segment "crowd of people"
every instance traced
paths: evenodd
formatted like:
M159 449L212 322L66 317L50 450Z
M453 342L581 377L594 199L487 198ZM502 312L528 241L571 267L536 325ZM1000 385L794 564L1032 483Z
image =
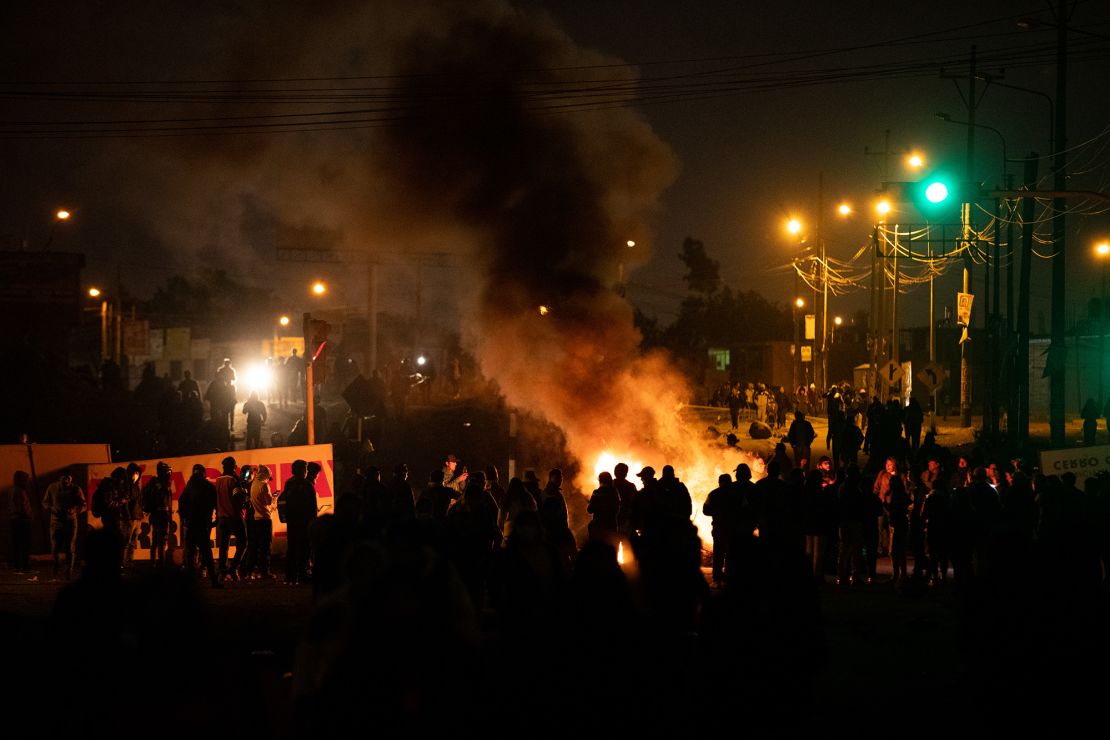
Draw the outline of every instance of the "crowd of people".
M287 525L286 583L311 583L316 609L299 646L292 687L301 735L342 735L354 706L370 712L381 731L478 721L491 710L514 731L545 721L564 728L587 716L592 728L611 732L631 724L642 730L682 727L684 701L709 718L732 692L765 706L792 705L798 682L825 659L820 613L822 581L850 588L879 580L879 558L889 558L893 582L905 593L953 582L951 593L973 593L985 583L1002 595L1041 579L1065 584L1068 594L1092 592L1104 579L1110 553L1110 477L1093 477L1079 490L1072 475L1046 476L1018 461L969 460L927 441L914 452L891 408L884 435L874 438L869 464L777 449L758 481L746 463L721 476L712 492L691 491L671 465L632 471L623 463L601 473L586 506L588 526L574 527L559 468L541 477L529 469L503 486L496 466L471 470L451 454L418 485L400 463L388 473L369 465L339 490L332 512L317 513L314 466L298 460L281 490L272 489L268 469L239 466L230 456L213 482L198 465L177 504L184 554L182 568L167 568L172 506L167 465L144 483L125 467L100 483L88 504L104 525L86 536L84 573L74 588L112 590L131 551L136 520L148 526L155 574L192 581L202 572L216 588L237 580L270 577L273 513ZM73 566L71 544L85 495L65 476L46 494L58 570ZM652 685L695 661L705 682L683 681L683 693L653 702ZM705 494L701 509L712 520L712 589L702 570L707 535L692 523L695 504ZM113 621L105 627L107 651L121 649L110 635L123 628ZM497 685L496 694L480 699L464 687ZM599 712L598 696L624 712ZM73 596L65 596L57 609L74 609Z

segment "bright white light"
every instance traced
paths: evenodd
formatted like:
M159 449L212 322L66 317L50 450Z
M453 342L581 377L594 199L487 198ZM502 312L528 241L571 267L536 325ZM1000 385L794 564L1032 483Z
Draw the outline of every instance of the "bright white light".
M271 368L262 363L255 363L247 367L243 375L243 381L245 389L248 393L257 391L261 394L267 393L272 386L274 379L274 374Z
M279 318L279 324L284 327L290 325L290 318L284 315Z
M427 360L423 355L417 357L416 361L419 366L423 366L426 364Z
M948 187L942 182L937 181L929 185L926 189L925 194L927 199L933 203L939 203L943 201L948 197L949 193Z
M802 224L798 219L792 218L786 223L786 228L788 232L795 235L799 234L802 228Z
M635 247L636 243L634 240L629 240L625 243L628 248L632 248Z
M57 211L55 215L58 220L68 220L71 216L71 212L64 209L62 209Z
M95 287L88 288L88 295L93 298L98 298L101 294L101 290Z

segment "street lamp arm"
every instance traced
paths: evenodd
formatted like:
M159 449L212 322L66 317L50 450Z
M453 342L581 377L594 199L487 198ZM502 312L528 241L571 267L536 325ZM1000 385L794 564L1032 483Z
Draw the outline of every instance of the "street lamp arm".
M1087 198L1110 204L1110 194L1087 190L1067 190L1063 191L1051 190L991 190L982 192L984 196L998 198L1022 198L1032 196L1039 198Z

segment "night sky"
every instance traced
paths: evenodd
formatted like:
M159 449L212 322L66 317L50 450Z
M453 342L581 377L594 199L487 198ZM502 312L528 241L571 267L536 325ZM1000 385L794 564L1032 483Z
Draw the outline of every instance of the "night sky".
M969 47L976 44L984 72L1011 84L1054 94L1054 31L1049 3L1020 3L657 3L467 3L470 24L527 28L524 37L544 40L535 54L513 56L481 33L462 36L443 55L466 54L465 73L450 74L454 58L412 60L420 39L457 29L461 6L450 3L24 3L6 5L0 25L0 124L5 196L0 203L0 246L38 248L47 240L52 210L66 205L76 217L55 230L52 249L87 252L89 282L111 279L119 268L128 291L146 296L170 269L190 273L203 266L223 266L296 295L304 282L297 266L273 263L274 246L312 246L377 251L390 266L384 309L411 310L414 274L401 254L415 250L452 253L424 272L425 289L457 291L483 242L471 223L453 223L446 212L427 219L418 198L399 205L398 192L415 184L397 176L396 167L414 165L404 119L433 106L450 131L452 88L465 117L483 104L495 107L494 82L508 65L528 62L564 91L541 99L563 107L536 115L576 118L567 126L586 138L617 120L642 148L592 158L612 179L601 189L626 206L608 227L638 241L629 294L636 304L667 322L684 290L676 254L685 236L699 237L720 261L725 282L786 302L793 282L782 266L798 251L781 229L788 214L813 223L819 171L824 174L830 254L846 260L868 237L871 194L882 179L880 150L889 129L891 149L919 148L932 164L964 165L965 129L936 119L938 111L966 119L957 86L939 73L966 74ZM1110 6L1089 0L1075 3L1071 63L1068 124L1073 188L1110 191L1110 103L1104 92L1110 54ZM1038 151L1042 177L1049 173L1048 110L1043 98L992 86L983 94L977 120L1004 133L1011 158ZM1076 310L1098 287L1088 247L1110 228L1104 205L1075 202L1077 214L1069 219L1069 310ZM1000 178L1001 151L994 133L978 132L977 178L991 184ZM1033 330L1047 324L1047 260L1034 265ZM311 270L340 284L337 300L360 305L362 284L333 267ZM435 106L417 95L397 98L396 89L422 89L401 70L430 69ZM855 219L840 223L831 210L844 197L858 208ZM865 293L835 301L836 312L867 306ZM890 158L890 179L902 179L900 157ZM472 145L496 150L497 135ZM615 256L591 267L608 272ZM941 290L954 290L955 269Z

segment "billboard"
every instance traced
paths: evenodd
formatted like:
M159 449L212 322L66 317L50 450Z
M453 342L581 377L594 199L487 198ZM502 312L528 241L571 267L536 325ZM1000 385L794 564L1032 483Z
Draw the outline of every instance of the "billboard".
M318 514L330 513L333 507L334 493L334 462L331 444L306 446L266 448L228 452L208 453L199 455L134 461L142 470L141 484L145 485L155 473L158 462L167 462L172 469L171 484L173 491L173 525L170 538L172 548L184 545L176 537L180 523L177 513L177 504L194 464L201 464L206 468L208 480L213 481L222 473L222 460L229 455L235 458L237 465L266 466L272 475L270 485L275 497L292 475L292 463L298 459L319 463L322 472L316 481ZM95 491L100 480L110 475L116 467L127 467L132 460L88 465L88 487L89 497ZM149 529L144 525L135 558L149 558ZM285 537L286 526L279 521L275 511L273 518L274 538ZM90 526L99 527L100 522L89 513Z

